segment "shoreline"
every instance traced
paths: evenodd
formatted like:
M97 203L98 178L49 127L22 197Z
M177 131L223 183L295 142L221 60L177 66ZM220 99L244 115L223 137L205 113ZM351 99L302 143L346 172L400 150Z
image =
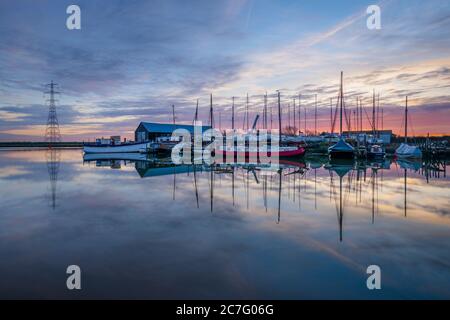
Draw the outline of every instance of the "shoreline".
M47 149L49 144L47 143L49 142L0 142L0 149L9 148L43 148ZM56 142L58 143L53 143L53 148L82 148L83 146L83 142Z

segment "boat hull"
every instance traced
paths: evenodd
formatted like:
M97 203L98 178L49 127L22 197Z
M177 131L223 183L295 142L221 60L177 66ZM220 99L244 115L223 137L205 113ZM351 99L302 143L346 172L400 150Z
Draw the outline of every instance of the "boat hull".
M87 162L93 161L106 160L115 160L136 161L145 161L149 160L148 156L147 154L139 153L87 153L83 155L83 160Z
M85 145L83 148L84 153L90 154L103 153L145 153L152 150L153 148L150 143L137 143L135 144L111 145L103 146L89 145Z
M270 151L268 152L261 152L257 151L253 152L245 151L237 151L229 150L231 151L222 150L220 149L216 150L216 154L220 155L229 156L231 155L237 157L246 157L244 158L255 157L263 156L272 157L289 157L302 156L305 154L306 150L305 148L300 147L295 149L283 151L283 150L275 152Z
M353 153L355 152L343 151L331 151L329 154L330 158L335 159L354 159L355 154Z

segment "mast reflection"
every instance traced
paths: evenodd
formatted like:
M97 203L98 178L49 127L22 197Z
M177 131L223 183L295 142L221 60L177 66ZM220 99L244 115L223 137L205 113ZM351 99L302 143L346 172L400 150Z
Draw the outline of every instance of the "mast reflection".
M336 209L337 217L339 228L339 239L342 243L343 239L343 224L344 210L343 187L343 178L350 172L354 169L355 163L353 159L340 159L330 160L330 161L325 167L330 173L331 188L333 193L333 197L335 201L336 205ZM339 178L339 196L335 190L334 177L334 172ZM350 178L348 181L350 182Z
M383 172L387 170L403 170L403 215L407 217L408 170L420 174L432 176L430 169L419 163L398 160L391 165L391 159L371 162L351 160L331 160L319 157L298 161L281 161L279 167L275 169L261 163L225 163L209 165L205 164L173 164L170 158L159 158L136 154L125 156L112 155L109 160L107 155L87 155L84 160L88 162L96 161L96 165L108 165L112 168L120 167L120 161L133 163L136 171L141 178L151 178L161 176L174 176L165 183L171 184L172 201L177 201L177 183L183 183L187 180L178 177L186 173L191 182L186 185L193 187L192 193L195 197L195 202L192 206L200 209L202 200L208 201L207 210L214 214L218 201L225 202L229 199L230 207L242 210L239 204L245 204L246 210L256 210L255 206L261 205L261 211L272 214L277 225L281 223L283 211L292 214L292 203L298 202L298 209L301 213L302 201L310 202L314 210L320 209L320 213L336 213L339 235L339 242L343 242L344 220L346 213L357 208L367 209L370 214L371 224L375 224L375 218L380 212L379 198L380 190L383 186ZM331 210L320 199L325 196L321 191L328 189L329 178L329 198L332 205ZM207 183L208 191L203 199L199 187ZM355 201L351 203L352 210L348 209L350 195ZM314 175L307 175L308 171L313 171ZM441 175L446 173L443 168ZM219 197L224 194L228 197ZM309 183L312 188L307 188Z

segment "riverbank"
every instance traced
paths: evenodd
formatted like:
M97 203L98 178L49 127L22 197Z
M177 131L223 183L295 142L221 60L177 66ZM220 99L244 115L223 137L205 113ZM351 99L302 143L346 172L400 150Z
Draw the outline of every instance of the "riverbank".
M0 142L0 148L48 148L48 142ZM83 142L57 142L52 144L53 149L54 148L82 148L83 146Z

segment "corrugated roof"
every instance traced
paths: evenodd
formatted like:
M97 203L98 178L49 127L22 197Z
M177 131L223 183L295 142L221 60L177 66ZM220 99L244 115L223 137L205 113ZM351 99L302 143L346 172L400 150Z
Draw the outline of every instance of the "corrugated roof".
M142 125L146 130L150 132L167 133L171 133L176 129L185 129L189 131L190 133L194 133L194 126L192 125L184 125L180 124L172 125L174 124L157 123L145 122L141 122L140 125ZM202 131L205 131L211 128L211 126L202 126Z

